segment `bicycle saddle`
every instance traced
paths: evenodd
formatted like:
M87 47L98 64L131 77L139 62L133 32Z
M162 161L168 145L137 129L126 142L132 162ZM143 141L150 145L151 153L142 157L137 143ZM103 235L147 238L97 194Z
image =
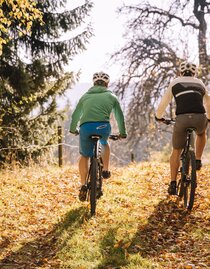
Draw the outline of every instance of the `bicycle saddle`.
M99 139L103 136L100 135L98 135L96 134L97 135L94 134L89 136L91 139Z
M187 133L188 132L191 132L196 131L196 128L192 127L190 127L186 128Z

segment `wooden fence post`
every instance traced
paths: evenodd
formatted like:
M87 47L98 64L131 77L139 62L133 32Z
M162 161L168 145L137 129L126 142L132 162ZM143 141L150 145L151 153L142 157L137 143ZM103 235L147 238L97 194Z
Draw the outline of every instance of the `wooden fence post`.
M131 153L131 162L134 162L134 153Z
M63 158L62 143L62 127L60 126L58 126L58 161L59 167L61 167L63 163Z

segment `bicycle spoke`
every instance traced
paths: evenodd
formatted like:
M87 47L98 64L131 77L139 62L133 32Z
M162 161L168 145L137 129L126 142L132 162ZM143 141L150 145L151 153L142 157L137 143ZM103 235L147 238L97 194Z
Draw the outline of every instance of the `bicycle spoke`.
M187 209L191 210L193 206L194 202L195 191L196 187L196 169L195 158L195 154L193 151L189 151L188 156L189 163L185 181L184 184L184 205Z
M98 165L97 160L96 158L92 158L91 160L90 177L90 198L91 212L91 216L95 215L96 209L96 199L97 179L97 175Z

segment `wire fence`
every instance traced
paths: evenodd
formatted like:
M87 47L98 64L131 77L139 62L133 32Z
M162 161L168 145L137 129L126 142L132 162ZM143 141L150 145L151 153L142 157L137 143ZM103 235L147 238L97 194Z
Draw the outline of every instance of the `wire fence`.
M51 148L57 152L58 164L61 167L63 164L64 155L63 157L64 149L64 148L77 149L78 157L79 155L79 146L71 143L71 144L64 142L63 143L64 134L63 136L63 132L67 131L60 126L58 126L58 132L57 130L58 138L58 143L56 143L48 145L41 145L33 144L25 146L26 145L4 147L0 148L0 152L5 151L12 151L10 152L29 150L35 149L38 150L47 149ZM124 159L123 159L112 152L111 153L111 157L116 163L124 165L129 163L130 162ZM8 129L10 133L18 132L18 129L13 127L0 127L0 129ZM129 161L134 161L134 157L132 153Z

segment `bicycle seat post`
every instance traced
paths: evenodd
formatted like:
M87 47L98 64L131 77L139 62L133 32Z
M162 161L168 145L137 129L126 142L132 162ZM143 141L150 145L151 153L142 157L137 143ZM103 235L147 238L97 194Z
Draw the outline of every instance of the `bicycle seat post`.
M188 147L190 147L194 150L195 145L194 144L194 131L197 129L193 128L189 127L191 128L188 128L186 129L187 133Z
M94 157L97 158L98 158L99 147L99 143L98 143L101 137L100 135L92 135L89 137L93 140L94 144Z

